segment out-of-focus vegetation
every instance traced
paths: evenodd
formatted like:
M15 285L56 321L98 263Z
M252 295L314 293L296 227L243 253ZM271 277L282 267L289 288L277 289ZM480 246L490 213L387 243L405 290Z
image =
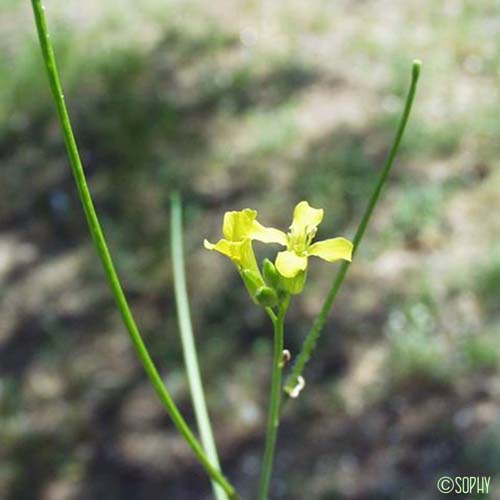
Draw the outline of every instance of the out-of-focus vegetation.
M300 500L434 498L439 475L496 475L500 453L499 403L500 205L500 4L496 1L292 1L116 2L45 0L72 118L91 186L126 290L150 348L185 415L193 421L175 321L168 250L169 190L180 187L185 199L187 260L193 313L207 391L224 467L247 499L258 476L270 364L270 328L262 312L250 303L230 263L202 249L202 238L216 239L224 210L257 207L263 224L286 227L291 209L303 197L327 212L319 236L352 235L390 143L414 56L425 61L420 89L398 164L324 333L301 398L288 408L280 436L273 497ZM35 38L29 1L3 0L0 13L0 497L15 500L174 498L180 500L210 498L210 485L163 412L132 353L89 240L69 170ZM296 353L334 273L319 262L312 264L306 292L295 300L287 327L286 347Z

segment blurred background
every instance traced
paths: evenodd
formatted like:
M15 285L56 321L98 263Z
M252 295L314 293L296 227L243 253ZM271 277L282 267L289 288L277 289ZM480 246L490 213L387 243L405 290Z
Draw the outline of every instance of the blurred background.
M271 361L271 330L267 318L249 299L229 260L201 248L203 238L218 239L225 210L255 207L262 223L287 229L294 205L303 198L326 212L318 237L352 236L390 145L406 91L413 57L425 62L415 106L399 159L305 376L308 385L299 399L288 407L280 433L272 495L287 500L438 498L435 482L442 475L492 475L489 498L500 498L498 471L500 460L500 241L500 84L500 1L308 0L123 1L118 2L45 0L70 112L91 188L121 278L149 348L183 413L193 422L174 309L169 248L169 195L173 188L181 189L185 204L185 247L193 317L207 394L224 468L246 499L254 498L262 451ZM30 1L2 0L0 10L0 498L12 500L162 499L203 500L211 498L210 484L158 402L132 350L91 244L76 194L36 40ZM286 325L286 346L296 354L337 269L315 260L305 292L295 300ZM255 244L260 258L268 250Z

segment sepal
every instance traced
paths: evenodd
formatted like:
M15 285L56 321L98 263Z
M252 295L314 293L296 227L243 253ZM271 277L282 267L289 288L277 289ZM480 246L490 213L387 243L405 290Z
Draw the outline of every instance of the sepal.
M288 278L281 276L280 279L280 288L284 290L288 293L292 295L296 295L301 293L305 285L306 280L307 276L307 271L300 271L297 275L292 278Z

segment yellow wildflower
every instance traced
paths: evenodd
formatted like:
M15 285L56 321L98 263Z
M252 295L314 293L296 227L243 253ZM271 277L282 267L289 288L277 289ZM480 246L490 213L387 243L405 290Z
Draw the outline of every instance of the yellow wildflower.
M278 253L275 263L277 271L286 278L294 278L302 271L307 270L309 256L317 256L329 262L333 262L341 259L351 261L353 246L350 241L342 237L333 238L313 243L317 230L317 226L321 223L324 213L323 209L312 208L307 201L302 201L296 205L292 222L288 235L277 230L280 234L271 233L275 237L271 242L280 243L288 248Z

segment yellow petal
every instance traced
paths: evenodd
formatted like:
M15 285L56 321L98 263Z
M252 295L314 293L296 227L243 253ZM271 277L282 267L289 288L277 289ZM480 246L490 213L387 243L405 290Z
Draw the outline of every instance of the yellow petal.
M235 242L240 241L244 238L248 238L257 215L257 211L249 209L245 209L240 211L234 211L226 212L224 216L223 227L223 235L226 240Z
M240 270L247 269L259 273L258 268L252 246L251 240L247 239L237 242L228 241L224 239L219 240L215 245L205 239L204 244L205 248L216 251L230 258Z
M307 267L307 256L300 256L293 252L289 251L282 251L278 253L275 263L276 268L281 275L287 278L292 278L296 276L300 271L304 271Z
M338 237L318 242L311 245L308 250L308 255L312 255L317 256L329 262L333 262L340 259L351 261L352 257L353 244L347 239L342 237Z
M274 228L268 228L259 223L256 219L257 215L257 211L249 209L245 209L240 211L234 211L226 212L224 216L223 229L224 238L228 241L233 242L237 242L247 238L260 241L266 243L278 243L286 246L288 240L284 232Z
M230 242L224 239L219 240L215 245L206 239L204 241L204 247L209 250L213 250L217 251L230 258L235 258L233 257L239 253L239 249Z
M249 235L250 238L265 243L277 243L286 246L287 244L287 237L285 233L277 229L273 228L269 228L261 225L258 221L254 220Z
M240 269L247 269L252 271L260 276L260 271L258 267L251 241L250 239L245 239L240 244L234 244L239 246L239 250L238 259L235 261Z
M315 231L317 227L321 222L323 218L324 210L322 209L316 209L310 206L307 201L302 201L297 204L294 210L293 220L290 229L293 234L308 234Z

